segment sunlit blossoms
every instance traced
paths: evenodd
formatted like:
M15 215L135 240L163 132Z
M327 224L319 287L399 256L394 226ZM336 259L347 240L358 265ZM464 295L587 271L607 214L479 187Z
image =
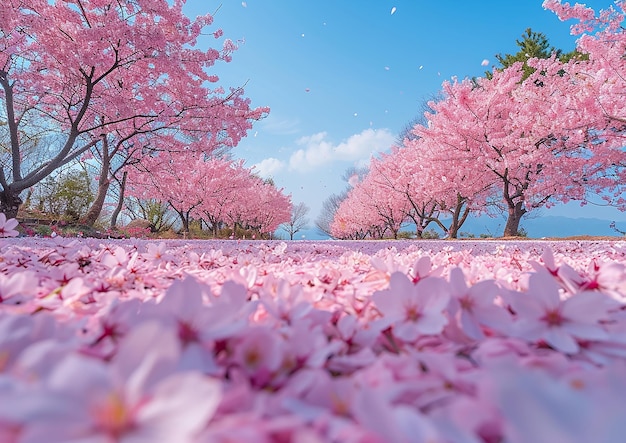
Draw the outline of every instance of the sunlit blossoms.
M528 441L619 442L623 437L623 398L626 388L625 242L495 242L491 241L306 242L236 241L186 242L112 241L64 239L4 238L0 252L0 441L13 443L56 442L226 442L230 441L293 442L524 442Z

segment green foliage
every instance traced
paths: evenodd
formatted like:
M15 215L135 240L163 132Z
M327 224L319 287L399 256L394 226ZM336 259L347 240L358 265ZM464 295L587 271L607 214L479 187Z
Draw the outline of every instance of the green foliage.
M460 238L474 238L476 237L475 234L474 234L470 232L460 232L459 235Z
M175 218L173 214L169 209L168 204L155 199L148 199L126 198L126 206L130 213L133 219L137 219L146 220L149 224L151 233L160 233L172 230L175 223Z
M422 233L422 239L438 239L440 238L440 234L436 231L433 229L427 229L429 230L424 230Z
M414 234L413 232L405 231L399 231L397 235L397 239L409 239L414 238Z
M513 54L497 54L496 58L500 64L502 69L507 68L518 62L523 62L523 73L522 81L527 78L536 70L527 65L527 61L532 58L548 59L554 54L562 62L566 62L574 58L581 59L587 59L586 55L582 54L575 50L564 54L561 49L557 49L551 46L545 34L533 31L528 27L520 40L516 40L516 44L519 49L517 53ZM492 78L492 72L486 72L487 78Z
M86 171L72 169L65 172L47 178L40 183L31 199L38 210L57 220L76 221L88 210L89 206L94 200L94 196L90 188L90 180Z
M202 223L198 220L190 220L189 225L189 230L188 234L189 238L200 239L207 239L212 236L210 232L202 229Z
M47 225L35 225L33 229L35 235L37 235L43 237L50 237L53 231L51 227Z

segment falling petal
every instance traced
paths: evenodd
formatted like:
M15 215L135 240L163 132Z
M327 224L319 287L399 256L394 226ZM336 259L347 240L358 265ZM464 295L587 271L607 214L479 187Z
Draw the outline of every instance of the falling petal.
M389 70L391 69L387 66L386 65L384 69L388 71Z
M483 61L481 63L482 66L488 66L489 64L489 60L487 59L483 59Z
M310 92L310 88L305 88L305 92Z
M254 135L255 138L258 134L258 131L256 131Z
M396 11L396 7L394 7L396 6L392 7L391 11L391 15L393 15Z
M422 70L423 69L423 65L420 65L419 69Z
M304 37L306 35L303 33L302 32L301 37Z
M247 7L247 3L244 1L242 1L242 7L246 8Z
M355 111L354 116L355 117L358 115Z

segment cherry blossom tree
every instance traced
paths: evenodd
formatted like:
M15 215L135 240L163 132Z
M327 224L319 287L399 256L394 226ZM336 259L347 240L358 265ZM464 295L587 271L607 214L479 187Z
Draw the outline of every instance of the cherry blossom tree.
M245 168L242 161L236 162L231 162L211 160L213 172L204 176L199 186L202 187L205 197L198 209L198 216L207 226L212 233L214 237L217 237L220 229L226 226L228 216L235 206L240 207L239 201L246 195L246 191L250 185L250 171Z
M624 57L624 46L626 42L626 34L623 24L626 13L624 1L618 1L612 6L598 12L584 5L564 3L558 0L544 0L544 7L556 13L561 20L576 20L571 29L572 34L580 36L577 41L577 49L588 57L588 62L578 65L577 77L579 81L579 89L568 98L572 103L581 108L585 108L587 112L585 124L591 122L594 126L594 131L606 141L604 145L606 157L605 161L608 166L602 185L611 192L603 192L603 198L609 203L623 208L626 202L623 197L625 176L623 150L626 127L626 105L624 99L626 88L626 61Z
M291 208L290 198L270 182L263 181L249 169L244 167L243 161L234 161L217 158L207 158L198 157L192 152L185 153L164 151L157 156L145 158L141 163L129 169L128 182L128 194L143 199L153 199L169 205L179 216L183 232L189 232L190 223L192 219L204 221L215 237L220 229L226 226L248 228L264 233L271 233L277 229L279 225L289 219Z
M331 227L331 233L333 237L358 239L367 238L384 238L385 234L397 239L398 233L405 221L409 208L408 202L377 183L376 169L372 168L369 173L350 190L346 199L341 202L335 214Z
M208 87L219 79L208 71L218 61L229 62L236 47L232 40L224 40L220 49L195 50L199 36L209 33L221 39L222 30L208 31L213 19L209 14L192 20L183 14L184 0L169 2L165 0L83 1L7 0L0 5L0 121L8 126L11 157L0 165L0 211L14 217L21 202L20 194L62 166L97 148L103 163L97 204L103 201L110 178L107 163L122 150L144 152L149 145L134 142L137 135L159 132L193 134L195 141L191 147L207 152L222 146L235 146L250 127L251 122L267 112L266 108L251 109L239 88L226 92L223 87ZM35 164L25 164L22 159L24 147L21 136L28 123L38 125L51 142L43 159Z
M416 234L419 239L428 225L434 222L451 238L456 238L461 227L471 212L482 212L486 206L485 200L489 192L489 186L486 186L465 168L450 168L448 162L440 161L428 140L414 135L415 136L405 138L403 147L393 149L391 153L383 156L378 160L373 160L371 167L374 182L385 190L383 195L404 200L409 204L406 215L416 226ZM445 221L449 217L449 222L446 226Z
M370 207L367 206L370 201L360 188L354 188L347 193L346 197L339 203L329 226L329 233L332 237L340 239L350 239L359 240L374 236L373 230L382 230L383 228L380 220L374 217Z
M129 170L129 195L139 198L146 199L152 198L167 203L180 217L183 232L188 232L191 212L202 203L204 196L202 189L197 185L202 173L207 173L207 168L202 168L203 163L200 159L190 160L189 156L164 153L159 156L145 159L138 167ZM199 172L194 176L190 175L191 170Z
M144 199L155 199L169 205L179 215L183 232L189 232L189 223L193 213L209 200L213 194L221 192L227 194L231 190L228 186L224 186L231 170L229 162L216 159L205 160L194 156L190 154L163 152L160 155L144 159L141 163L129 170L128 185L130 195Z
M546 60L532 59L527 63L536 69L525 81L521 62L501 71L495 70L491 79L464 80L444 83L445 99L431 104L433 110L427 126L415 128L416 133L438 148L433 152L437 161L448 163L449 170L470 172L473 177L484 180L483 187L498 186L508 215L504 236L517 236L520 220L525 213L535 208L572 200L585 201L589 190L600 183L596 180L605 165L603 146L605 142L594 133L595 123L585 108L572 107L569 98L581 87L575 74L584 62L573 59L564 64L554 57Z
M291 197L284 194L284 190L276 187L272 180L263 180L250 170L246 170L247 174L244 186L237 191L232 207L226 214L226 218L230 221L233 228L240 227L253 230L270 236L278 229L280 225L290 220L292 208Z

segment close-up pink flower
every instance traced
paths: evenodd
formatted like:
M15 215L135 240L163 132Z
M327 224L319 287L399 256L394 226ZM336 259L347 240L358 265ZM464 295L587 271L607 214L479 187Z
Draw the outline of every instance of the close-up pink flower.
M585 291L576 293L566 297L561 293L559 285L549 273L544 271L531 275L527 292L511 294L508 299L516 317L513 327L518 337L535 342L543 341L558 350L567 354L574 354L580 351L579 341L607 339L608 335L603 323L609 319L610 298L606 295L599 292Z
M405 274L400 272L394 272L391 276L388 289L375 292L372 296L375 307L381 312L383 323L387 326L392 327L394 336L407 342L415 341L420 335L433 335L441 332L449 320L445 313L450 297L450 288L447 282L437 277L430 277L424 278L415 283Z
M512 320L510 313L502 305L497 303L497 299L501 290L494 281L488 280L481 281L468 287L463 272L460 268L455 268L450 271L451 296L450 313L457 323L459 328L470 338L477 340L485 338L485 332L483 328L487 328L490 334L503 333L507 332Z
M201 431L217 408L221 396L220 382L197 372L179 372L175 370L180 350L173 332L154 322L148 322L139 326L124 339L118 351L110 363L79 355L69 355L53 368L44 382L42 396L56 400L53 408L49 402L43 403L40 410L31 411L33 415L32 425L25 433L28 442L45 441L58 443L75 441L164 442L172 441L191 442L194 436ZM185 404L193 404L193 408L187 409Z
M0 212L0 238L5 237L15 237L19 235L19 231L15 229L19 223L15 218L11 218L7 219L6 215Z

